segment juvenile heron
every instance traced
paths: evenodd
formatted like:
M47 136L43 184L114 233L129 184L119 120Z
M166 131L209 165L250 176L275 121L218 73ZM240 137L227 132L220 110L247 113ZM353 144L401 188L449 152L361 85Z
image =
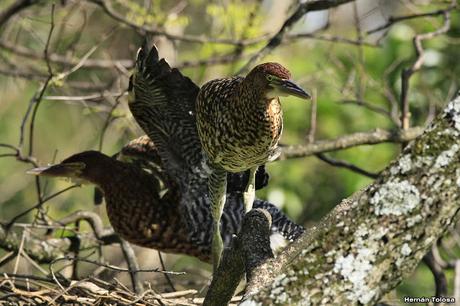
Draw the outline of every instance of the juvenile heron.
M209 190L211 201L214 234L212 242L214 267L218 267L223 246L219 230L219 226L222 213L226 200L226 186L227 172L239 172L249 170L249 180L244 191L244 207L246 212L252 209L255 196L255 175L257 167L276 158L279 154L278 142L281 136L283 125L282 111L279 97L291 95L304 99L309 99L310 95L290 80L291 76L290 72L279 63L265 63L257 66L248 73L246 77L232 77L213 80L208 82L201 87L196 101L196 119L199 138L210 163L212 171L209 180Z
M66 158L61 163L45 167L32 169L29 173L42 176L71 178L81 182L94 184L101 189L106 200L108 218L116 233L129 242L145 247L153 248L165 252L185 254L196 257L207 262L211 260L212 221L210 210L210 200L205 194L193 199L191 204L200 209L195 212L197 230L201 235L192 240L180 203L184 196L176 179L165 169L156 146L146 135L129 142L119 153L112 157L96 151L85 151ZM226 246L230 243L232 235L238 232L244 215L242 195L238 190L244 177L240 175L230 174L228 190L229 190L227 205L223 213L221 231ZM265 201L256 200L253 206L266 209L272 216L272 233L279 233L286 239L291 241L296 238L304 231L303 227L295 224L273 205ZM263 187L264 181L257 180L258 187Z

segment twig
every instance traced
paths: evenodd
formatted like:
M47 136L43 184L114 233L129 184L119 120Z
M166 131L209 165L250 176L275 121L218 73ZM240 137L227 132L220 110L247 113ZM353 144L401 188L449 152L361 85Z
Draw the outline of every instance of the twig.
M74 185L67 187L47 197L30 208L12 218L9 222L5 224L5 228L8 229L20 218L27 214L31 211L38 208L45 203L50 200L69 190L81 186L79 185Z
M142 283L139 278L138 272L136 271L139 271L139 266L137 262L135 253L133 249L130 244L126 241L122 239L121 240L120 245L125 259L128 267L128 269L130 276L133 289L136 294L141 294L144 292L144 288Z
M55 27L54 18L55 5L54 2L51 6L51 19L49 32L48 34L44 51L44 56L48 71L48 77L38 95L33 104L34 108L32 114L29 129L29 156L33 156L34 127L36 115L44 94L47 88L49 83L53 77L53 73L49 59L49 48L52 35Z
M355 40L344 37L339 36L325 35L327 34L320 35L312 33L300 33L296 34L292 34L286 35L282 40L287 42L294 41L301 39L310 39L329 42L336 43L351 44L349 45L363 46L367 47L376 48L380 47L378 44L366 42L361 40Z
M400 101L401 113L401 127L405 129L409 128L410 124L409 119L410 113L408 97L409 85L409 81L412 75L419 70L422 66L424 62L424 51L422 43L423 40L431 39L442 34L446 33L450 28L450 10L456 6L456 0L453 0L452 5L447 9L440 11L444 17L444 23L442 27L435 31L416 35L414 38L413 42L416 53L416 59L411 67L403 69L401 73L401 97Z
M279 31L275 35L270 38L269 42L248 61L240 70L237 74L240 74L246 71L257 62L281 44L288 31L293 27L295 23L307 13L313 11L324 10L339 6L346 3L353 1L354 0L317 0L300 3L295 12L286 20Z
M168 284L172 290L173 292L177 291L175 287L168 274L164 274L164 276ZM166 270L165 264L163 260L162 255L160 251L157 251L158 256L160 261L161 266L163 270Z
M345 168L354 172L368 177L374 179L375 179L380 175L377 173L373 173L363 169L353 164L346 161L334 159L322 153L317 153L319 154L315 154L319 159L333 166L338 167Z
M13 251L10 251L1 258L0 259L0 267L1 267L8 263L17 256L17 252Z
M99 151L102 151L102 148L106 131L112 121L113 117L113 113L117 107L118 107L121 102L121 97L124 96L124 93L122 93L115 98L115 103L113 103L105 121L101 131L101 134L99 142Z
M315 140L316 131L317 123L317 97L316 90L315 90L312 96L310 112L310 125L309 130L306 137L307 143L313 143Z
M76 260L104 267L108 269L113 270L119 272L129 272L127 273L136 272L152 272L165 273L173 275L184 275L187 273L185 272L167 271L156 268L148 269L141 269L131 270L108 264L106 264L91 260L82 258L78 258L70 256L65 256L63 257L54 259L51 263L51 266L60 261L69 260Z
M87 68L94 69L110 69L115 68L118 64L128 69L132 68L134 63L132 60L126 59L86 59L82 65L82 67ZM44 55L23 46L17 45L5 40L0 40L0 47L14 54L14 55L24 57L28 59L35 60L45 60ZM48 53L48 59L51 63L58 64L68 67L72 67L77 65L82 60L76 57L64 56L56 53Z
M27 230L25 229L24 229L21 236L21 239L17 253L17 257L14 266L13 273L17 273L17 272L19 265L19 261L21 257L22 256L20 256L24 248L24 243Z
M341 103L346 104L354 104L369 109L369 110L378 114L380 114L387 117L391 119L391 115L390 112L383 108L366 101L358 100L342 100Z
M230 39L220 39L200 36L188 35L178 35L174 34L164 31L158 30L158 28L143 25L139 25L127 19L119 13L114 10L109 1L103 0L86 0L89 2L97 5L102 8L105 13L113 19L136 30L156 36L163 36L171 40L175 40L192 43L212 43L234 45L250 45L258 43L268 38L264 35L253 39L247 39L242 41Z
M366 34L369 35L380 31L388 28L392 26L396 23L413 19L417 18L430 17L438 17L439 15L443 15L446 11L450 11L454 9L456 7L452 5L445 9L441 9L430 12L417 14L408 15L400 16L390 16L385 24L382 25L367 31Z

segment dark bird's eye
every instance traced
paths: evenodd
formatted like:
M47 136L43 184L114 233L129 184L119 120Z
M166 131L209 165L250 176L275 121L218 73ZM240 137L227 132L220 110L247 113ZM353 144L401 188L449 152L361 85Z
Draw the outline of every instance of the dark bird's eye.
M268 81L273 81L274 79L275 78L271 75L267 75L266 77Z

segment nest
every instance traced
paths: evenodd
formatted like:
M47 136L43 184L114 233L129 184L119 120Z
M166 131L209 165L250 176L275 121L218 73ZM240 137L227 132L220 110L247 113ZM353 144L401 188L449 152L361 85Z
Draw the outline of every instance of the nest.
M0 280L0 305L201 305L204 299L198 296L198 290L187 290L164 293L158 293L154 288L150 287L141 294L137 294L119 282L110 283L94 278L88 278L76 281L69 281L66 279L60 279L55 276L51 278L39 277L32 275L21 275L3 274ZM231 302L237 302L241 300L241 297L234 297Z

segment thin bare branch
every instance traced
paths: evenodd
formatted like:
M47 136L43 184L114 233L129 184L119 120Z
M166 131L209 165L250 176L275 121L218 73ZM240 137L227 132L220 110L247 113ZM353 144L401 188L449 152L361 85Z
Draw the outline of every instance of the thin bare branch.
M377 173L370 172L359 167L349 162L341 160L334 159L330 157L323 153L317 153L319 154L315 154L319 159L325 162L330 165L347 169L359 174L366 176L370 178L375 179L380 175Z
M339 137L333 140L323 140L317 141L311 144L296 145L286 146L282 147L282 152L278 159L279 160L283 160L293 158L299 158L313 155L318 153L322 153L340 150L358 146L391 142L396 143L406 142L414 139L421 134L423 129L420 127L415 127L402 131L393 131L378 129L371 132L363 132L355 133Z
M328 9L339 6L346 3L353 1L354 0L317 0L300 3L295 12L286 20L279 31L275 35L271 37L268 43L258 52L240 69L239 74L246 71L257 62L264 57L274 49L280 45L290 29L294 26L297 21L309 12Z

